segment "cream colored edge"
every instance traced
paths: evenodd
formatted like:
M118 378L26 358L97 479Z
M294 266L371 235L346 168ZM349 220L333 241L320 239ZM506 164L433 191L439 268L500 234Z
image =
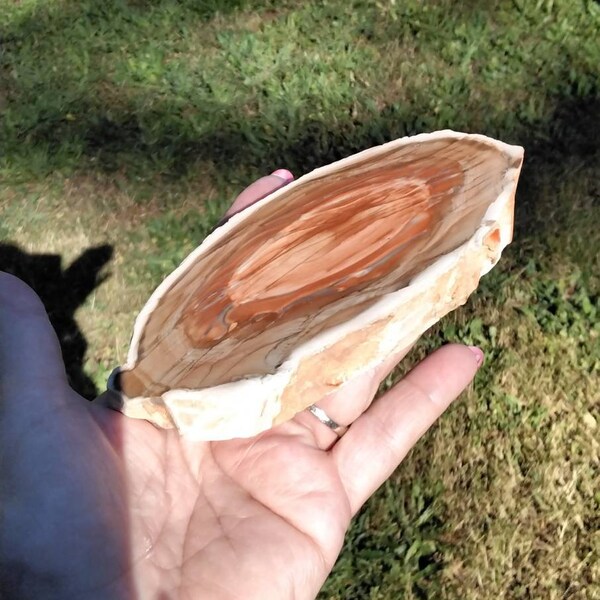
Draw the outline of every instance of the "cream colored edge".
M168 415L158 399L122 397L121 411L131 417L148 419L163 427L177 427L184 437L199 440L212 440L251 436L272 426L281 411L281 398L290 384L306 358L317 355L352 333L387 319L382 332L380 327L378 350L369 356L362 356L360 367L352 366L346 374L338 377L330 385L339 386L385 359L389 354L408 346L441 317L463 303L477 286L480 277L489 271L499 259L502 251L512 238L514 194L520 168L507 169L499 197L489 206L480 226L470 240L452 252L442 257L416 277L406 288L382 297L376 304L349 321L320 334L296 349L274 374L251 378L200 390L170 390L161 396ZM162 282L152 295L136 320L128 359L122 370L128 369L135 363L138 342L148 317L162 296L179 278L196 258L220 240L239 221L245 218L264 203L273 201L291 187L363 158L365 154L383 152L391 146L447 138L457 139L470 138L493 146L514 160L522 158L523 149L481 135L442 131L399 139L370 149L314 171L250 207L211 234L177 269ZM417 305L429 305L430 312L416 330L409 332L406 327L420 322L411 314L410 320L400 318L402 307L420 299ZM445 297L434 303L425 302L426 295L440 286L440 280L447 279ZM500 231L500 242L493 248L485 246L484 239L496 229ZM116 369L109 380L109 389L115 392L113 384ZM473 269L471 273L464 273L465 264Z

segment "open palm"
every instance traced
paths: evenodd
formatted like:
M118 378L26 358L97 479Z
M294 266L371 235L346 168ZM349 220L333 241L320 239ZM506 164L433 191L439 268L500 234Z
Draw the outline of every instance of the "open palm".
M159 430L147 422L131 420L97 402L89 404L67 386L58 343L39 300L29 288L12 276L0 275L0 434L2 527L0 531L0 584L11 598L224 598L262 599L314 598L335 562L351 517L393 470L417 440L471 380L481 359L480 351L455 344L443 348L424 361L388 393L370 406L378 384L401 357L397 356L318 404L340 422L354 424L341 440L308 412L254 438L196 444L182 439L176 432ZM239 210L284 182L270 175L241 193L232 210Z

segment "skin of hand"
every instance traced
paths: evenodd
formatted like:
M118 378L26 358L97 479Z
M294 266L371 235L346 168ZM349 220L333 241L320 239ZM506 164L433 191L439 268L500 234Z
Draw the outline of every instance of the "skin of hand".
M318 403L338 422L353 425L341 440L306 410L290 421L252 438L206 443L189 443L172 430L160 430L147 422L127 418L97 402L89 403L69 388L57 339L39 298L21 280L0 273L0 586L3 598L68 599L191 599L298 600L314 598L334 565L352 516L398 465L410 449L473 378L484 357L479 349L458 345L446 345L422 362L391 390L371 405L379 383L403 355L397 356ZM254 183L241 194L226 215L233 214L293 179L289 172L281 170Z

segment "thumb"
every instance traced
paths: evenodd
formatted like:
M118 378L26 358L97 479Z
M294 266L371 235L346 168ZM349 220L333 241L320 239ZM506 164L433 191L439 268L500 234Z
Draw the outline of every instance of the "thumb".
M5 410L11 398L22 409L35 408L27 404L39 403L39 393L43 392L44 400L48 402L61 402L68 394L55 393L60 389L68 389L66 374L57 337L50 323L42 302L33 290L22 281L11 275L0 272L0 402Z

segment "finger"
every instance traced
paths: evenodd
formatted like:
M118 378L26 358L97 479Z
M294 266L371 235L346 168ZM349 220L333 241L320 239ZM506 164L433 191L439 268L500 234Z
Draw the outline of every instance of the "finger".
M15 397L23 409L23 404L34 400L35 392L42 390L55 390L57 386L68 388L64 365L58 340L49 320L42 302L32 289L19 279L6 273L0 273L0 397L5 398ZM48 401L62 395L47 393Z
M249 206L292 181L294 177L292 173L285 169L278 169L270 175L260 178L242 191L237 197L232 205L227 211L217 226L224 224L232 216L240 212Z
M381 364L350 380L339 389L320 400L316 406L322 410L336 423L342 426L347 426L351 424L368 409L374 398L381 383L408 353L414 344L389 357ZM306 409L294 417L294 420L304 426L318 447L322 449L328 449L339 439L338 435L329 427L321 422Z
M347 492L353 514L392 473L413 446L452 402L470 383L483 360L483 353L477 348L453 344L441 348L418 365L391 390L374 403L352 426L346 435L333 447L332 454Z

